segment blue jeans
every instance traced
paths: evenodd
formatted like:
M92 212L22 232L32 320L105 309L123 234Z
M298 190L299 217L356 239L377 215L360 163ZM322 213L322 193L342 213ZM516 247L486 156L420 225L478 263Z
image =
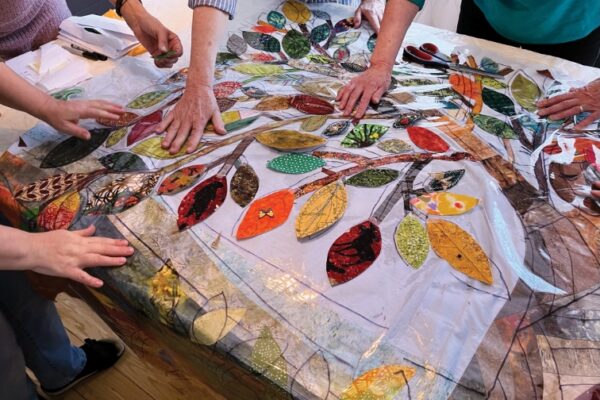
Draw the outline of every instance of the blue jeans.
M85 353L79 348L72 346L53 302L42 297L35 292L23 272L17 271L0 271L0 372L0 399L22 400L37 399L34 385L26 376L25 367L29 368L36 376L44 388L51 389L62 387L71 381L80 373L86 362Z

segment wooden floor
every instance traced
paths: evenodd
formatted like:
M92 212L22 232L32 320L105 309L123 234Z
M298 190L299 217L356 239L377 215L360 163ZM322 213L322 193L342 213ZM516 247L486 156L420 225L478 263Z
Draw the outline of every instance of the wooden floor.
M178 380L169 376L167 372L158 370L134 354L131 350L127 349L119 362L112 368L86 380L62 396L52 397L52 399L69 400L153 400L197 399L206 400L226 400L221 395L217 394L206 385L200 393L197 386L187 391ZM114 332L82 301L63 294L57 297L57 307L73 343L78 346L88 337L97 339L102 338L117 338Z

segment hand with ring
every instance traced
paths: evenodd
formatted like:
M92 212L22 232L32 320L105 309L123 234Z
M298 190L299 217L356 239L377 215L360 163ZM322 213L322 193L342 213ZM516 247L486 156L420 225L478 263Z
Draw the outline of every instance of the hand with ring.
M581 88L573 89L567 93L550 98L542 100L537 103L538 109L538 115L542 117L547 117L552 120L560 120L566 118L585 112L591 112L589 116L575 126L575 129L583 129L600 118L600 78Z

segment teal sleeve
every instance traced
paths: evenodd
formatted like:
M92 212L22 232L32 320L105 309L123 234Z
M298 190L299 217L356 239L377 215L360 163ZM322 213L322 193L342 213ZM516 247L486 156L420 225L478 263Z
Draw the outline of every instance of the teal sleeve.
M420 10L421 8L422 10L425 0L408 0L412 3L418 6Z

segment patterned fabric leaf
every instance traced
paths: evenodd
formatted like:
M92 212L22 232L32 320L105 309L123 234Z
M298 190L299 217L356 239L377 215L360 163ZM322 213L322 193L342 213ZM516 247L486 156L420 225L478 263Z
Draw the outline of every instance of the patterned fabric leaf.
M447 192L436 192L434 193L429 193L411 200L411 205L420 211L426 214L431 215L450 216L461 215L471 210L479 204L479 199L466 195Z
M426 185L425 190L428 192L433 192L446 191L452 188L457 185L465 174L465 169L460 169L443 172L429 174L433 179Z
M310 117L303 121L300 127L301 130L309 132L313 132L319 129L327 122L328 118L326 115L315 115L317 116Z
M384 186L396 180L399 176L399 171L392 169L368 169L346 180L346 184L352 186L370 188L375 188Z
M213 214L225 201L227 194L227 181L225 177L215 175L199 184L184 197L178 209L178 220L177 222L179 231L193 226L205 220Z
M333 55L334 60L335 60L340 63L345 62L350 58L351 52L349 48L344 46L342 46L337 49L336 50Z
M271 54L263 52L259 53L253 53L247 56L249 57L251 61L261 63L268 63L276 60L275 56Z
M482 77L482 84L483 86L492 88L500 90L501 89L506 89L508 86L504 83L496 79L489 77Z
M498 73L500 71L500 67L499 64L492 59L486 56L481 59L480 66L482 69L488 72L494 73Z
M430 130L425 128L419 127L408 127L407 131L411 140L415 145L421 149L429 152L438 153L442 153L448 151L450 147L442 138Z
M341 181L337 181L323 187L315 192L302 207L295 222L296 235L298 239L305 239L310 238L324 231L341 219L347 207L347 192L344 185Z
M333 105L326 101L316 97L308 95L297 95L292 98L290 102L291 106L304 113L314 115L326 115L334 113L335 110Z
M280 150L295 150L310 149L324 144L328 141L321 137L309 134L304 134L297 131L289 130L275 130L257 134L256 139L263 145Z
M83 212L88 215L113 214L119 213L128 209L136 205L149 196L160 178L160 173L148 173L144 173L132 174L119 178L88 194L88 200Z
M360 73L365 71L369 68L368 67L363 65L358 64L349 62L342 62L341 65L346 71L353 73Z
M131 130L127 138L127 146L130 146L140 141L145 139L153 134L158 133L156 129L162 121L162 110L158 110L153 113L144 117L138 122L134 126Z
M349 281L361 274L373 264L380 254L382 243L380 230L377 225L370 221L366 221L353 227L349 230L341 235L331 246L328 253L326 267L329 280L332 287Z
M324 136L330 137L342 135L346 133L352 125L352 121L348 120L346 121L341 121L335 122L329 125L323 133Z
M522 72L519 72L513 79L510 86L512 96L522 108L530 112L535 112L537 108L536 104L541 96L541 91L537 84L530 78Z
M199 164L201 165L194 165L183 168L174 172L164 179L158 189L158 195L172 195L180 192L194 185L205 173L207 169L205 165Z
M321 25L320 25L313 28L310 34L310 38L312 42L317 43L323 42L324 41L328 39L331 34L331 30L330 26L326 23Z
M320 19L328 21L332 20L331 19L331 15L328 13L324 11L320 10L311 10L313 14L314 17Z
M308 55L311 49L311 45L309 39L305 37L302 33L294 29L289 30L282 40L282 45L284 50L289 57L296 59L304 58L307 54Z
M396 93L393 93L389 94L389 97L393 98L397 103L402 104L408 104L415 101L416 97L412 93L404 92L400 92Z
M227 52L220 52L218 53L217 54L216 61L217 65L229 65L231 60L240 60L240 58L235 54L234 54ZM245 43L245 40L244 43L247 46Z
M249 46L257 50L275 53L279 53L281 50L281 46L278 40L274 37L270 35L257 32L244 31L242 34L244 39Z
M145 163L138 155L126 152L118 152L109 154L98 159L99 162L106 168L111 171L118 172L124 172L145 171L148 169Z
M336 35L332 42L332 46L344 47L348 47L351 44L357 41L361 35L362 32L358 31L354 31L356 32L348 32Z
M378 35L375 33L373 33L369 38L367 42L367 47L370 52L374 52L374 48L375 50Z
M398 365L389 365L370 370L353 381L352 385L345 390L341 395L340 400L393 400L401 389L403 389L411 378L416 374L415 368Z
M168 149L163 149L161 145L163 138L161 137L152 137L140 143L133 147L131 151L136 154L157 159L172 159L180 157L186 154L185 150L185 146L176 154L170 154Z
M120 116L118 120L115 120L106 118L102 118L96 119L96 122L102 125L109 127L114 127L118 128L126 126L130 124L136 119L140 117L138 114L130 112L125 112Z
M295 0L287 0L282 7L283 14L292 22L300 24L306 24L310 20L312 16L312 12L306 5L299 1Z
M56 175L19 187L14 194L14 199L24 202L37 202L48 201L56 198L69 191L75 190L76 191L83 187L106 171L101 170L88 173L69 173Z
M125 127L123 127L112 132L109 136L105 144L105 147L109 148L114 146L126 136L129 130Z
M38 215L37 224L39 228L45 231L68 229L77 215L81 204L81 197L77 191L71 191L73 192L68 192L48 204Z
M263 21L258 21L258 24L251 28L256 32L258 32L267 34L271 34L277 31L277 28L273 27L273 26Z
M251 98L258 99L264 98L264 97L268 96L268 93L262 89L252 86L241 87L242 92L247 96Z
M229 37L227 44L227 48L232 55L240 56L246 53L247 49L247 44L245 40L237 34L234 34Z
M262 330L253 348L250 358L251 366L255 371L281 387L287 387L288 382L287 363L283 355L280 347L273 337L269 329L265 326Z
M181 291L180 279L179 275L175 269L167 262L151 277L147 280L145 285L148 289L148 295L151 303L158 311L160 322L169 326L173 326L175 322L176 312L175 311L178 305L186 300L187 296Z
M411 79L406 79L398 80L398 85L407 87L422 86L433 85L437 83L437 82L430 79L418 78L409 78Z
M213 91L216 98L225 98L229 96L242 87L241 83L234 81L224 81L226 82L221 82L213 86Z
M225 124L225 130L230 133L239 130L243 129L247 127L256 121L259 117L257 114L256 116L246 117L248 118L241 119L228 123Z
M203 345L211 346L223 339L244 317L247 310L244 308L230 308L211 311L198 317L194 320L190 330L190 337L193 342Z
M237 168L237 170L233 176L230 185L230 194L235 203L242 207L246 207L253 200L257 193L259 188L259 178L253 168L247 164L243 164Z
M354 18L350 17L350 18L343 19L337 22L334 27L334 31L337 33L342 33L354 28Z
M389 139L391 140L386 140L379 143L377 145L378 148L388 153L395 154L399 154L407 152L413 151L413 147L404 141L400 139Z
M220 112L222 113L227 111L233 107L237 102L238 101L234 99L224 98L217 98L217 104Z
M291 98L288 96L269 96L261 100L254 108L255 110L262 111L278 111L287 109L292 105L290 104Z
M334 100L337 96L338 91L343 87L343 83L339 81L328 78L318 78L314 79L310 79L300 83L294 84L294 88L299 91L305 94L321 97L328 98Z
M280 156L268 162L267 167L275 171L287 174L304 174L315 170L324 167L326 163L320 158L311 155L295 153L289 153Z
M167 90L157 90L140 95L128 104L127 103L127 107L131 109L143 109L151 107L159 103L169 96L171 92Z
M91 138L88 140L83 140L75 137L71 137L60 143L48 153L41 163L40 168L56 168L64 166L80 160L89 155L103 144L111 133L111 130L107 129L95 129L90 130Z
M234 66L232 69L238 72L246 75L255 76L265 76L278 75L284 73L285 71L282 66L278 65L264 64L247 63Z
M427 258L430 248L429 239L425 228L415 216L408 214L398 226L395 233L395 241L397 250L401 257L411 266L417 269L421 267Z
M284 28L287 21L284 15L276 11L270 11L267 16L267 22L273 26L278 29L282 29Z
M518 139L518 135L511 126L504 122L494 117L489 116L481 114L473 116L473 121L478 127L487 132L494 135L504 139Z
M514 104L512 100L507 96L503 94L490 89L483 87L482 98L485 105L486 105L495 111L506 116L515 116L516 114Z
M372 145L384 135L388 132L389 128L383 125L369 124L360 124L353 129L343 140L340 144L344 147L351 148L359 148L368 147Z
M251 238L263 234L276 228L286 222L292 210L295 200L294 191L290 189L284 189L265 196L254 201L250 205L238 227L236 233L236 239L241 240Z
M438 256L446 261L455 269L469 277L488 285L493 285L493 278L489 260L482 248L472 236L455 224L444 220L429 220L427 223L428 236L433 249Z
M401 114L396 120L393 125L393 127L398 129L402 128L406 128L413 125L417 122L425 118L425 116L422 112L414 111Z
M472 111L475 115L480 113L483 105L482 94L482 85L480 81L475 81L469 77L464 75L450 74L449 81L452 86L453 90L470 99L474 101L474 105Z

